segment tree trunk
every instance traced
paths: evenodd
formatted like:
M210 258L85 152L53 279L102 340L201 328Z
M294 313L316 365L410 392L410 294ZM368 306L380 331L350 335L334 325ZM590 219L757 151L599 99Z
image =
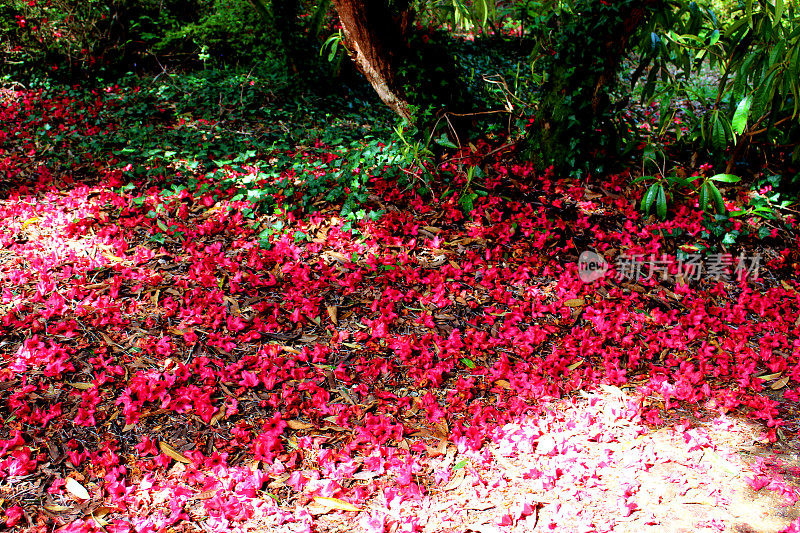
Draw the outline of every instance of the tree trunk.
M412 119L412 106L402 87L398 70L405 62L408 56L407 33L410 19L414 17L407 5L400 8L391 9L385 0L332 0L342 26L345 39L344 43L358 69L363 73L382 101L401 117L408 120Z

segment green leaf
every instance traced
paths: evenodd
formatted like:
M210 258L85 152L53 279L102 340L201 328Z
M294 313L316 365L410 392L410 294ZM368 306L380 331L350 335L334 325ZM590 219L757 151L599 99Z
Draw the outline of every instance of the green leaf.
M741 177L735 175L727 174L721 173L723 174L718 174L713 176L709 179L714 181L728 183L736 183L740 181Z
M756 117L760 117L768 112L774 96L775 88L775 78L778 70L772 69L765 78L759 85L756 90L753 101L753 110Z
M656 203L656 207L658 215L662 220L666 218L667 210L667 201L665 191L663 185L659 184L658 187L658 191Z
M671 183L676 184L685 187L690 187L693 185L693 181L699 179L699 176L695 176L691 178L682 178L678 176L670 176L666 179Z
M469 459L463 459L457 463L453 466L453 470L459 470L463 468L469 463Z
M461 359L461 361L466 367L470 369L474 369L476 367L475 363L471 360L465 357Z
M712 148L719 151L723 151L725 149L727 142L727 138L724 124L723 123L724 118L718 111L714 111L712 115L712 120L710 134L710 143Z
M774 18L772 22L773 27L777 27L781 23L781 19L783 15L785 8L785 4L784 0L775 0L775 9Z
M749 95L743 98L738 104L733 116L732 123L733 131L740 135L745 131L752 101L752 97Z
M726 245L731 245L735 244L736 240L736 239L739 235L739 232L735 231L731 231L733 232L726 233L723 238L722 243Z
M701 187L699 193L699 206L702 211L706 211L709 201L708 182L704 182Z
M710 43L711 46L715 45L719 40L720 36L720 33L718 29L715 29L711 36Z
M659 36L655 32L651 32L650 37L650 53L654 55L660 50L661 46L661 40Z
M641 206L641 211L645 213L649 212L656 198L659 184L657 183L653 183L646 192L642 199Z
M650 179L655 179L655 176L647 175L645 176L641 176L631 181L630 184L634 184L643 181Z
M458 149L458 146L448 139L446 134L443 133L439 138L435 139L435 142L441 146L442 146L453 149Z
M723 199L719 190L713 183L707 181L707 184L711 198L714 204L715 209L717 213L725 213L725 207Z

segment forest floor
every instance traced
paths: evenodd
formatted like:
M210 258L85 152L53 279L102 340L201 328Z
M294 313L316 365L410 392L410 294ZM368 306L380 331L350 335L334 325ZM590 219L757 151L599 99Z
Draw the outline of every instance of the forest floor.
M360 209L375 216L347 216L340 201L302 187L305 180L336 167L341 155L322 142L279 153L254 153L237 162L194 161L175 159L157 172L143 172L120 157L121 152L77 151L115 134L119 126L102 113L114 98L89 100L16 89L3 92L0 173L0 515L8 528L36 531L389 531L469 532L508 531L796 531L800 526L800 446L797 439L800 392L800 240L794 211L775 208L771 219L752 216L710 221L693 199L672 203L666 221L643 217L636 206L643 190L624 173L580 181L535 172L492 144L478 143L444 160L428 182L413 168L391 173L388 166L362 161L368 188ZM607 260L605 276L585 283L577 262L589 250ZM159 108L153 136L202 125L183 116L168 118ZM754 193L737 185L721 186L729 210L746 209ZM260 171L284 156L305 162L273 176ZM259 212L266 195L276 208Z

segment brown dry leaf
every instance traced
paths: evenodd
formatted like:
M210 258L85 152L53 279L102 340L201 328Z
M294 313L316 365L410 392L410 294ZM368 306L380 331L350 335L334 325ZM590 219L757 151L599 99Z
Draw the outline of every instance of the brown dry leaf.
M241 311L238 302L234 299L228 296L224 296L223 298L225 302L229 303L230 309L234 315L238 316L241 315Z
M100 334L106 344L113 347L116 346L116 345L110 337L105 333L101 331L97 332Z
M334 325L338 325L338 307L334 305L327 305L326 307L327 313L331 321Z
M340 252L336 252L328 250L328 251L323 252L322 257L328 261L335 261L339 263L345 263L349 262L349 258Z
M582 363L583 365L583 360L581 360L568 366L568 370L574 370L580 366Z
M290 478L290 474L281 474L273 481L268 484L268 488L272 489L276 489L285 486L284 482Z
M322 431L327 431L346 432L350 432L351 430L341 426L339 426L335 424L328 424L321 428Z
M118 509L113 507L103 506L99 506L101 507L96 508L92 513L95 518L102 518L111 513L119 511Z
M120 263L124 261L125 261L125 259L108 253L103 253L102 255L107 259L112 262L116 263Z
M133 424L127 424L123 427L122 431L125 432L127 432L134 428L136 425L136 423L131 423Z
M83 500L90 500L90 495L86 488L73 478L72 477L68 477L65 483L65 487L67 491L77 498Z
M224 405L217 410L217 411L212 417L210 421L210 425L215 425L219 423L219 421L225 418L227 414L227 409Z
M294 419L287 421L287 425L290 429L297 430L304 430L311 429L315 427L313 424Z
M444 491L448 491L453 490L459 487L464 480L466 474L465 469L461 468L462 469L457 470L453 476L450 480L442 489Z
M498 379L493 382L495 386L506 390L510 390L511 386L510 382L506 380L502 379Z
M568 307L579 307L585 305L585 300L582 298L577 298L573 299L569 299L563 302Z
M323 515L333 511L334 509L325 505L319 504L315 502L312 502L305 506L305 510L309 512L313 516Z
M449 428L447 424L446 420L441 420L435 423L436 432L440 438L447 438L449 435Z
M159 447L162 452L176 461L181 463L188 464L192 462L189 459L167 443L163 441L159 441Z
M45 505L43 506L45 510L50 511L48 512L58 513L71 510L71 507L60 505L53 504L51 505Z
M68 382L68 384L77 389L82 390L88 390L94 387L94 384L90 383L82 382Z
M771 384L770 387L773 390L778 390L784 387L788 384L790 378L789 376L785 376Z
M447 441L442 438L436 448L426 445L426 450L431 458L433 458L445 455L447 451Z
M92 517L96 525L97 526L102 529L106 526L108 526L110 523L102 517L94 516L96 515L92 514Z
M320 505L333 509L352 512L357 512L361 509L343 500L336 498L328 497L316 496L313 498L314 502Z

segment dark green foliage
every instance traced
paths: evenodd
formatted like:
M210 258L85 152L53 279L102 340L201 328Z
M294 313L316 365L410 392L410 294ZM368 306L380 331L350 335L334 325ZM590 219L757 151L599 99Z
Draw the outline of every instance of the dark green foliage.
M647 24L653 12L662 7L661 2L644 2L632 0L605 2L588 0L576 2L572 10L554 10L538 19L539 26L535 28L539 45L534 57L534 68L544 79L534 128L529 137L527 153L540 167L554 165L561 170L598 171L603 169L603 161L620 154L626 147L629 126L620 112L627 102L616 93L619 71L626 56Z
M149 43L154 54L187 58L205 63L212 61L217 64L245 63L250 64L259 59L270 50L275 50L274 39L275 33L264 17L251 3L244 0L195 0L200 5L190 5L175 9L162 10L161 18L165 19L170 15L175 18L160 21L157 12L146 19L141 17L132 21L139 31L145 30L145 23L151 27L141 37L149 37ZM195 15L189 20L179 20L179 15L189 13ZM163 30L163 22L167 22L168 31ZM176 3L188 3L180 0Z
M341 205L342 217L353 220L369 216L370 210L364 208L368 193L365 183L371 175L396 172L406 160L400 146L390 144L392 117L371 92L346 91L328 95L298 90L284 63L274 60L260 70L215 69L165 76L154 81L131 78L122 82L129 87L111 98L117 100L110 114L102 119L115 125L112 134L93 138L81 137L60 152L87 155L87 161L98 154L113 153L119 162L111 164L122 171L122 177L133 191L145 184L157 184L170 194L177 187L197 188L199 183L212 196L218 191L234 191L233 198L252 201L255 207L244 214L270 213L274 210L312 212L324 205ZM76 89L75 97L91 97ZM350 110L342 112L342 102L348 102ZM144 83L134 89L133 83Z
M640 89L643 102L657 101L659 110L658 137L672 136L693 149L702 150L706 159L731 171L747 164L749 160L761 165L765 159L787 161L800 159L800 105L800 13L792 3L758 1L743 3L731 12L736 16L721 26L715 13L692 2L684 5L685 10L673 12L673 18L654 25L651 37L654 46L642 50L642 60L648 60L651 69ZM697 81L702 75L713 80L706 87ZM683 117L679 123L672 120L679 114ZM694 106L685 106L686 101L694 102Z
M269 12L260 11L247 0L119 0L114 2L75 0L58 0L50 2L30 2L26 0L9 0L0 7L0 34L5 70L20 74L32 68L53 67L51 74L70 75L79 78L93 72L113 75L130 71L137 72L218 64L254 64L271 51L280 50L282 45L273 27Z

